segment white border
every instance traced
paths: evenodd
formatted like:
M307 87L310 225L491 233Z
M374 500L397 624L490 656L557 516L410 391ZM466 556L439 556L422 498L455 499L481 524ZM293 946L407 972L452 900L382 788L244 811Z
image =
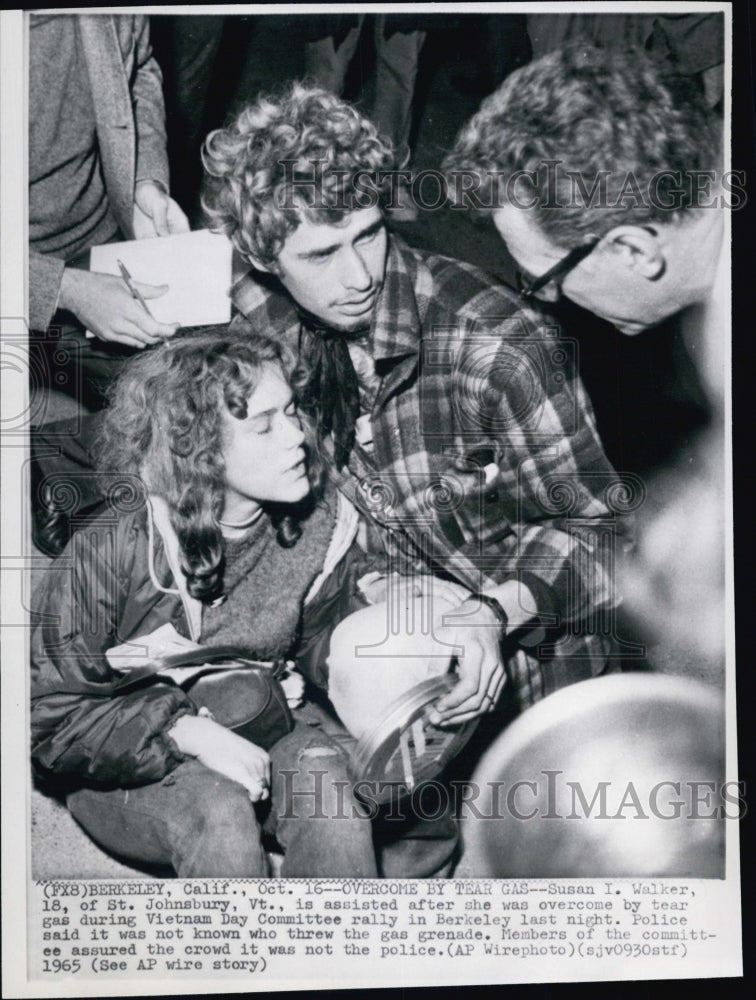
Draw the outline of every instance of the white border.
M2 719L3 939L4 995L59 996L67 994L64 983L25 983L26 936L25 901L27 895L29 810L27 754L27 720L26 631L20 626L19 608L26 605L28 582L24 571L28 564L28 528L19 503L20 472L26 450L15 439L11 448L4 440L0 528L2 541L0 606L3 624ZM13 10L0 13L0 130L0 320L3 342L23 337L27 282L25 243L26 70L23 11ZM248 15L275 15L357 11L448 12L481 13L558 12L643 13L652 9L676 13L724 10L726 22L726 66L732 66L731 11L729 4L691 3L590 2L537 4L511 3L502 6L485 3L385 4L340 4L164 6L66 8L68 12L201 13ZM731 388L728 382L725 398L726 457L728 469L725 516L728 573L726 585L727 633L727 772L730 779L737 775L737 745L735 737L734 604L733 586ZM77 995L123 995L185 992L190 983L176 979L134 983L92 979L72 982ZM738 831L735 822L728 824L726 909L721 913L721 926L734 928L740 924ZM13 367L1 370L3 429L26 409L26 379ZM397 968L390 983L384 975L380 985L441 985L440 974L429 968L420 975ZM190 992L229 992L244 986L240 980L217 980L193 981ZM535 976L513 976L514 969L502 963L502 981L553 981L543 967ZM305 988L302 979L260 983L266 991ZM443 984L491 981L466 973L458 979L443 972ZM339 978L305 987L368 985ZM709 975L737 975L737 970L712 968ZM731 341L728 335L726 353L728 373L731 360ZM730 112L726 111L726 142L729 150ZM642 978L634 966L627 969L627 978ZM612 968L613 979L622 971ZM729 240L730 220L727 216L727 236Z

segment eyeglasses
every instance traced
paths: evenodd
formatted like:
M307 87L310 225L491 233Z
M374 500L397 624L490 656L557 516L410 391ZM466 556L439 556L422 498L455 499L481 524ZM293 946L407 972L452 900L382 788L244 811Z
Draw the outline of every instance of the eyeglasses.
M517 274L519 292L522 298L529 300L550 283L563 279L581 262L591 254L601 240L600 236L596 237L574 248L541 276L531 280L528 276L521 272ZM562 289L557 285L558 290Z

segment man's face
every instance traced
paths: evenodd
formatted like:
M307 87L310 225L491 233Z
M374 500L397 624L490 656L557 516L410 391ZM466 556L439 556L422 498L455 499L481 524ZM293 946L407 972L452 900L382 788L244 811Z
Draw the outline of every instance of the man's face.
M665 281L652 282L633 264L631 248L603 243L555 284L548 284L535 296L553 302L561 293L577 304L611 323L624 334L635 335L647 328L656 325L679 309L680 304ZM507 205L494 211L494 223L516 263L531 279L538 278L565 256L568 251L554 244L538 227L529 212L512 205Z
M368 328L384 278L386 261L387 239L383 216L376 206L349 213L340 224L316 224L303 218L297 229L288 236L278 257L277 276L298 305L328 326L347 333Z

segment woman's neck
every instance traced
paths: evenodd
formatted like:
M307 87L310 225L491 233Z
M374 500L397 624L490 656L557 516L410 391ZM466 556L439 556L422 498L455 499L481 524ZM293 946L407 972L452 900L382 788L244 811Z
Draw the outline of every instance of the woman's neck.
M261 506L255 505L254 509L245 509L237 508L225 509L222 518L217 518L217 522L224 537L232 539L242 537L253 525L257 523L264 512Z

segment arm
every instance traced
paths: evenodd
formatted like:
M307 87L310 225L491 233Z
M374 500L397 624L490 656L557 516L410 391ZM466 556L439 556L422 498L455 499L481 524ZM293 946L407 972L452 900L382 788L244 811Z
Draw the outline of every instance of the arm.
M65 263L62 259L41 254L30 250L28 255L29 277L29 323L32 330L47 331L58 305L61 284Z
M135 122L136 142L135 204L133 224L136 238L145 238L189 231L188 219L178 205L169 195L169 174L165 125L165 115L161 72L152 52L149 35L149 19L145 16L133 16L133 29L135 41L134 66L130 87Z
M173 335L178 330L178 323L161 323L154 319L131 294L124 281L119 277L66 266L62 273L57 306L73 313L84 327L104 341L117 342L139 349L156 344ZM139 282L134 282L146 301L162 296L168 289L167 285L155 286Z
M486 479L485 485L472 486L459 517L466 539L472 536L482 554L479 590L498 601L508 621L504 628L490 608L473 599L459 608L460 624L448 625L444 638L462 644L466 654L460 661L461 682L437 707L445 721L460 721L492 708L506 682L499 642L516 631L528 655L523 658L536 673L548 668L548 656L538 655L537 647L544 637L543 629L521 630L538 615L563 636L566 625L577 631L616 604L610 565L603 546L615 523L606 499L620 481L603 453L588 398L559 341L547 331L532 331L527 346L510 338L522 334L522 324L516 318L493 331L500 345L493 359L490 344L472 348L460 365L456 389L466 402L456 409L470 421L469 440L484 427L490 428L491 453L481 458L477 482ZM487 354L487 365L475 356L478 349ZM513 656L517 646L510 640L510 651Z
M145 180L155 181L167 191L169 187L169 171L165 122L165 112L161 71L152 51L149 33L149 18L144 15L135 15L131 18L134 41L133 67L129 81L135 124L137 142L135 183Z
M269 759L265 751L210 719L199 715L193 703L181 689L167 684L153 684L119 696L112 693L117 676L107 662L106 651L118 641L118 627L128 612L134 621L149 615L148 607L130 607L129 583L142 593L145 587L137 553L145 554L146 535L125 531L121 520L112 545L108 528L79 531L62 555L48 569L34 604L42 622L32 634L32 693L31 704L32 756L40 766L58 775L69 774L112 785L139 785L158 781L189 757L245 786L254 802L268 797Z
M244 786L253 802L263 801L269 797L270 761L268 754L261 748L205 716L181 715L169 733L182 753L197 759L207 767Z
M136 552L145 553L146 540L142 531L134 535L124 529L124 518L116 530L100 521L77 533L62 555L48 568L35 600L39 624L33 629L31 647L31 710L32 756L39 765L57 774L72 774L100 782L127 785L157 781L186 758L169 732L180 716L195 713L194 705L180 689L156 684L118 697L111 696L115 677L104 653L119 640L117 628L132 598L128 586L134 578Z
M29 251L29 318L31 330L47 331L57 309L66 309L75 315L83 327L91 331L102 340L122 343L128 346L139 348L155 344L176 332L178 325L160 323L148 316L140 305L130 294L121 278L66 266L62 259ZM146 301L164 295L168 286L136 283Z

